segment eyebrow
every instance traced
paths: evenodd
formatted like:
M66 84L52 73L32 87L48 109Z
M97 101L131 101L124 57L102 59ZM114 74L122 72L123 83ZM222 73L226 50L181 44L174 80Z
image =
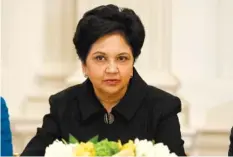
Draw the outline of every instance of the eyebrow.
M93 54L93 55L98 54L107 55L107 53L99 51L98 51L94 53ZM129 53L125 52L121 52L123 53L117 54L117 56L122 55L129 55Z
M121 53L117 55L129 55L129 53L125 52L123 52Z
M93 55L98 54L106 55L106 53L99 51L95 52L94 51Z

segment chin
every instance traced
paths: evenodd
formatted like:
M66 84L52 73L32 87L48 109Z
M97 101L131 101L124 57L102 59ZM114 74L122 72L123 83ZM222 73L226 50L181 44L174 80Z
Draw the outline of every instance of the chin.
M111 94L115 94L121 91L121 88L117 87L108 87L106 88L105 88L102 90L106 93Z

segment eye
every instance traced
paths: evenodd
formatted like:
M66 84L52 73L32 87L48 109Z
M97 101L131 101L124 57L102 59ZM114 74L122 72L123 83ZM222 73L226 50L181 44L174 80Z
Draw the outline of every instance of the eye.
M97 56L94 58L98 61L103 61L107 59L103 56Z
M128 57L124 56L120 56L116 59L123 62L124 61L128 60Z

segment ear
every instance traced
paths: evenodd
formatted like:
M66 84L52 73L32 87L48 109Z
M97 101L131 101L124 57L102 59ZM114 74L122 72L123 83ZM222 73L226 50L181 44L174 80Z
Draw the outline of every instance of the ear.
M132 78L133 77L133 73L129 76Z
M134 71L134 67L133 67L131 75L131 77L133 77Z
M82 71L85 77L86 74L87 76L87 72L85 63L83 63L81 64L82 68Z

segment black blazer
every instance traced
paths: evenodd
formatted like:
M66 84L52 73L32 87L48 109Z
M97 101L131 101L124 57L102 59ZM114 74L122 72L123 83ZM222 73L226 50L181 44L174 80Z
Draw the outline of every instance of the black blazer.
M233 156L233 128L232 126L230 137L230 144L229 149L228 156Z
M181 137L180 126L177 114L181 111L181 102L178 98L157 88L147 85L134 69L134 76L131 78L129 86L125 95L119 103L112 109L111 116L108 116L106 111L95 96L91 82L87 79L84 83L71 87L51 96L49 100L50 106L50 113L44 116L42 127L38 129L36 134L28 144L21 155L24 156L43 156L45 153L45 148L56 139L63 139L68 140L69 134L71 134L76 137L79 141L85 141L98 134L100 139L108 138L110 140L116 140L120 139L123 143L135 138L153 140L156 142L162 142L169 147L170 150L180 156L184 156L185 154L183 145L184 143ZM114 123L109 124L109 120Z

